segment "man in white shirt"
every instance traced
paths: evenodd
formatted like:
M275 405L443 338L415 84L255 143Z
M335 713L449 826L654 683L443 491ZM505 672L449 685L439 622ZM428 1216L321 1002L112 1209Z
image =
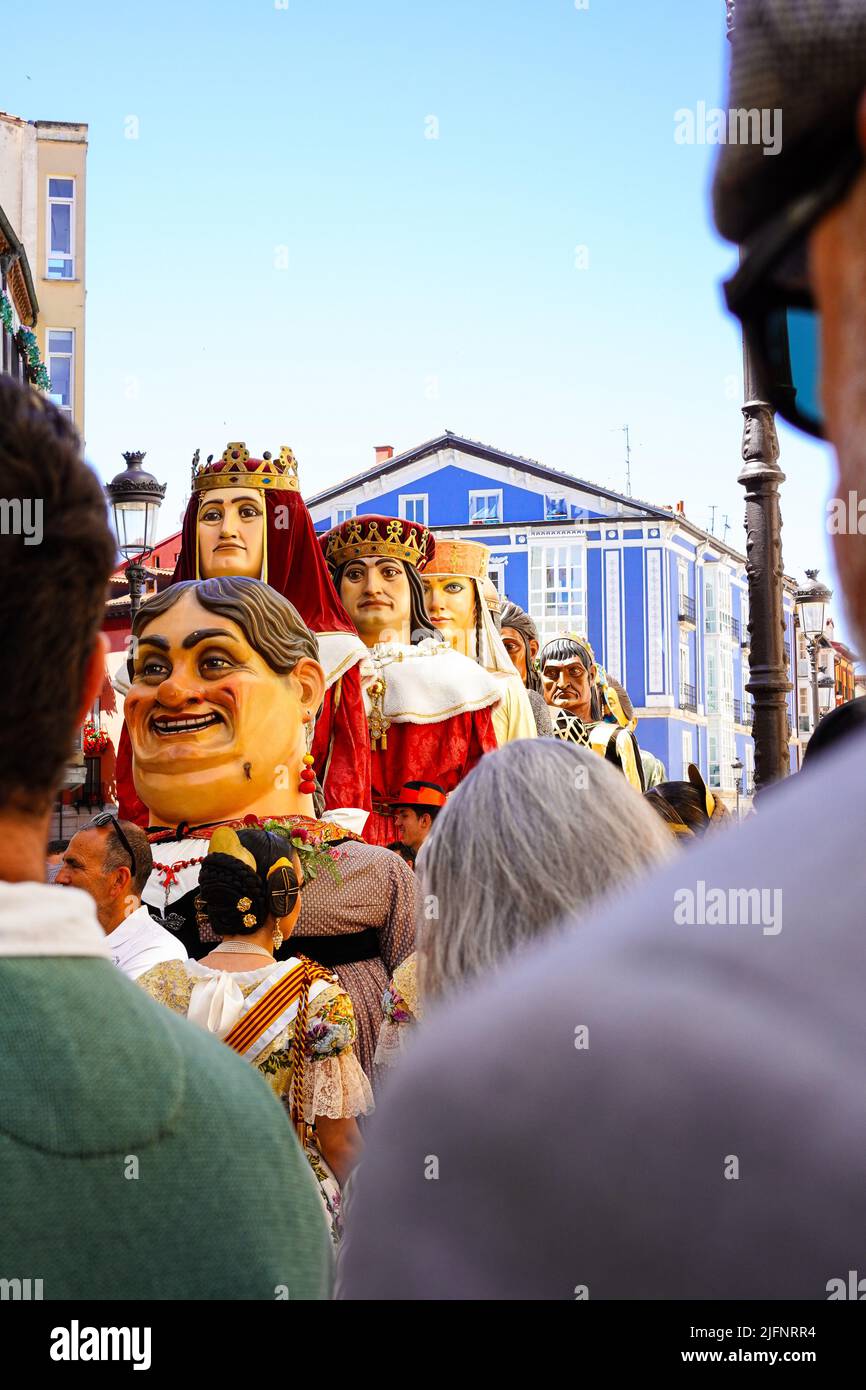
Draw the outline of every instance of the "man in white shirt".
M96 817L92 824L74 835L63 855L63 862L55 881L57 885L83 888L95 901L99 923L106 935L106 945L113 962L133 980L160 962L187 959L187 952L180 941L156 921L141 901L141 892L152 869L152 854L146 834L140 827L106 813Z

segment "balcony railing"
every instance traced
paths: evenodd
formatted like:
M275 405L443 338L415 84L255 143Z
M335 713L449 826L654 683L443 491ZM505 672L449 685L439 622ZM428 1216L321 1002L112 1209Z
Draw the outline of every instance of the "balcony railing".
M685 623L696 624L696 603L694 598L686 594L680 594L678 602L678 620Z
M693 712L697 712L696 690L695 686L687 683L681 683L680 690L679 708Z

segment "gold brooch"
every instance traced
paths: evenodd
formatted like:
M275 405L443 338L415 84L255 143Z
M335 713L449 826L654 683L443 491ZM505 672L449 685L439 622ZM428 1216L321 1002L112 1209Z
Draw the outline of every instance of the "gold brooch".
M237 902L236 907L239 912L248 912L252 904L250 898L245 896L240 898Z
M243 925L247 928L251 928L257 925L257 919L255 915L251 913L246 913L242 919Z

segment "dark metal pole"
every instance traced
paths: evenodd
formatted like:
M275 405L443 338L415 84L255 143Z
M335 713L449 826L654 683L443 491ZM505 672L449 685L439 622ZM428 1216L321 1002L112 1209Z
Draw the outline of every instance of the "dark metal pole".
M143 565L139 562L130 562L127 566L127 576L129 583L130 609L130 622L132 623L140 606L144 587L145 572Z
M787 696L791 688L785 661L785 631L782 592L782 558L779 486L786 478L778 464L779 448L773 412L763 398L745 338L743 348L745 403L742 408L744 427L742 449L743 467L737 479L746 491L745 529L749 599L749 680L745 688L753 697L753 737L755 749L755 789L756 793L790 772ZM733 36L736 0L726 0L729 40Z
M809 639L808 648L810 661L813 717L813 731L817 726L820 717L817 666L818 645L816 639Z

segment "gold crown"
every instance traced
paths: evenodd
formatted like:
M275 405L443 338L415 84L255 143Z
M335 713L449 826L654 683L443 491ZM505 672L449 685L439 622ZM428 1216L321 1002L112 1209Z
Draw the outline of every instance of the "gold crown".
M298 465L291 449L283 444L277 458L273 458L269 452L264 453L262 459L251 459L249 451L243 442L228 443L219 461L214 462L211 457L195 471L192 490L197 493L216 488L234 488L245 487L264 490L299 490Z
M451 575L477 579L483 582L487 577L490 552L486 544L478 542L447 540L439 538L436 542L435 553L431 561L426 564L423 571L424 575L439 576Z
M366 515L350 518L320 537L327 563L334 570L350 560L367 557L390 558L398 559L416 568L423 563L432 544L432 536L425 526L396 518Z

